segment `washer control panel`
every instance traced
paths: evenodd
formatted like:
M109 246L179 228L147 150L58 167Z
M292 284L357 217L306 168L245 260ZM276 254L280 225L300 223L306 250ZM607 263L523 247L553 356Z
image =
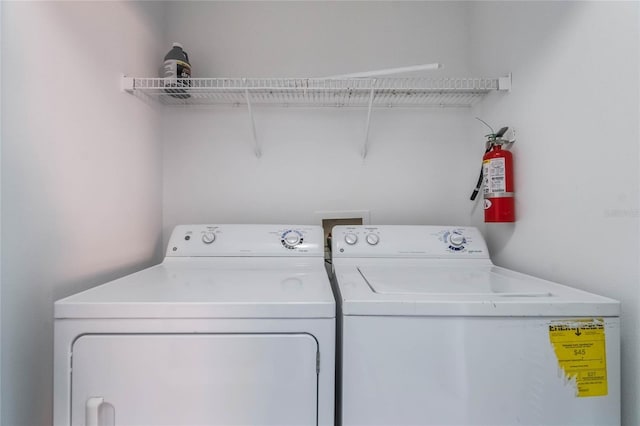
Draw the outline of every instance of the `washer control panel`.
M175 257L270 256L324 256L323 231L320 226L298 225L180 225L175 227L169 240L166 257Z
M443 258L489 258L488 252L485 241L479 231L473 227L447 226L374 226L365 225L361 226L335 226L332 231L332 256L337 257L420 257Z

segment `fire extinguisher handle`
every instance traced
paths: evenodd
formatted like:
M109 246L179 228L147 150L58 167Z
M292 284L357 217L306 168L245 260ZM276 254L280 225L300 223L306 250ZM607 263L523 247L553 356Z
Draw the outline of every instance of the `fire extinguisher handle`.
M495 135L496 138L501 138L506 133L509 128L510 127L504 127L500 129Z

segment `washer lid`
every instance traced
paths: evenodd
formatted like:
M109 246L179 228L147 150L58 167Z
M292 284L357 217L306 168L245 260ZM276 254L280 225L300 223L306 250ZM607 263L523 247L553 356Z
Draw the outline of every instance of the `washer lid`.
M431 262L388 262L361 259L357 264L346 265L334 262L337 280L342 298L342 310L345 315L355 315L484 316L619 316L620 310L619 302L569 287L487 264L470 264L466 262L435 263Z
M335 303L323 260L319 258L191 258L173 258L155 266L55 302L55 318L331 318L335 317Z
M550 289L538 286L533 286L525 280L508 278L493 271L489 268L484 269L464 267L441 267L434 266L425 271L425 268L411 267L391 270L387 268L359 267L359 271L374 293L385 295L447 296L521 297L547 297L552 296Z

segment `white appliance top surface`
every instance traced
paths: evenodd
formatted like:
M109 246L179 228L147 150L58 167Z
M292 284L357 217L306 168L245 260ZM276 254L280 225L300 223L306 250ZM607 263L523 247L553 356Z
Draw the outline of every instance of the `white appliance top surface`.
M462 266L453 268L446 266L431 266L427 268L416 266L408 266L400 268L388 268L376 266L361 266L358 270L374 293L386 295L446 296L484 296L491 297L495 296L508 297L547 297L552 295L550 288L535 286L520 278L507 278L494 268L489 267L483 268Z
M169 239L166 256L163 263L58 301L55 305L55 318L305 318L335 318L335 303L324 265L324 234L321 226L299 225L220 225L176 225Z
M322 258L277 258L167 258L163 263L60 300L55 303L55 318L61 318L335 318L335 302Z
M480 316L618 316L621 309L618 301L492 265L489 261L463 262L453 260L383 259L365 259L351 260L335 259L334 266L342 301L344 315L389 315Z
M342 310L345 315L506 316L620 316L620 305L618 301L506 269L494 266L490 260L484 239L477 229L469 227L411 226L335 226L332 232L333 265L342 301Z

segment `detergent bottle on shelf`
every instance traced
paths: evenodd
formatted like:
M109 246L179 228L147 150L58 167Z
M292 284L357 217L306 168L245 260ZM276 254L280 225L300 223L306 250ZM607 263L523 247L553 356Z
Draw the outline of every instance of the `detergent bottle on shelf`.
M191 96L184 88L190 87L191 69L187 52L184 51L183 46L179 43L174 42L170 51L164 56L163 73L165 80L165 91L175 98L186 99Z

